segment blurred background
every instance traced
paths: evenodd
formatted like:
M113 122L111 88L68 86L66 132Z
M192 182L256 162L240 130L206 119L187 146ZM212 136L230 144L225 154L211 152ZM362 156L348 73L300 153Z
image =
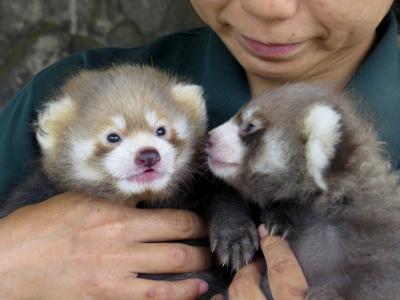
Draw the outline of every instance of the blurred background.
M168 33L201 26L201 22L193 10L188 0L0 0L0 108L28 81L38 72L46 66L74 52L84 49L102 47L133 47L141 45Z

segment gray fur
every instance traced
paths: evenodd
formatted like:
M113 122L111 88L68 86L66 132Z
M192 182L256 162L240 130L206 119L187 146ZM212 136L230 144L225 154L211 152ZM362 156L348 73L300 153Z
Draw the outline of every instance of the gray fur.
M53 196L61 192L50 180L49 180L39 166L32 175L31 175L14 189L12 191L5 199L0 205L0 218L4 217L20 207L40 202Z
M248 109L256 111L257 118L261 118L264 125L251 134L242 137L246 150L239 174L226 180L241 193L244 198L258 207L260 221L278 229L277 234L288 233L288 239L301 265L311 289L306 298L314 300L343 299L359 300L398 299L400 294L399 280L400 276L400 195L398 183L398 174L391 169L390 162L370 123L361 118L353 107L352 99L346 95L338 95L321 88L304 84L288 85L274 91L261 95L250 102L236 115L235 120L240 124L243 113ZM308 137L303 135L304 121L309 109L316 104L326 104L340 114L340 141L335 147L335 152L323 174L328 190L321 189L307 171L305 151L305 146ZM259 156L263 147L263 136L274 129L279 129L288 145L288 160L286 169L266 174L255 172L253 166L263 159ZM224 219L212 222L211 229L225 231L224 223L233 223L229 218L229 214L219 210L218 214L225 215ZM232 249L215 249L222 256L232 255ZM242 257L232 264L236 267L246 260ZM238 237L231 237L231 244L236 243ZM219 235L212 231L210 237Z
M208 219L210 236L210 246L212 251L216 253L219 258L221 263L226 266L230 266L235 270L239 269L245 263L250 262L259 246L258 239L257 229L252 219L250 208L236 194L225 190L225 191L214 194L211 198L216 200L209 203Z

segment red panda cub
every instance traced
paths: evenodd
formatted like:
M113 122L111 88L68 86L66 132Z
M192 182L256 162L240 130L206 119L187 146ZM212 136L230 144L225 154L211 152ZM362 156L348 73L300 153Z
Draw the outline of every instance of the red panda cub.
M161 203L171 199L187 187L196 168L206 129L206 110L200 86L182 82L166 73L151 67L125 64L95 71L85 70L78 73L66 82L57 97L48 101L39 112L36 127L36 137L41 149L41 168L13 191L0 208L0 217L6 215L21 206L44 200L61 191L76 191L121 202L130 206L135 206L142 201L150 203Z
M203 154L207 119L202 87L184 82L152 67L135 65L120 65L97 71L83 70L67 81L56 98L49 101L39 112L36 125L36 137L41 149L40 165L27 180L15 188L0 206L0 217L4 217L19 207L45 200L58 193L65 191L75 191L117 202L133 207L139 204L148 207L192 208L200 210L197 195L193 195L191 181L195 172L203 171L203 160L207 157ZM210 272L171 274L140 274L140 277L156 280L176 280L199 277L209 282L209 291L199 299L207 299L224 289L229 279L223 272Z
M249 102L230 120L209 132L209 165L212 171L239 192L230 191L216 195L211 203L209 221L211 246L219 256L221 262L237 268L251 260L258 246L256 224L264 223L270 234L279 234L288 240L298 259L310 288L304 298L308 300L334 300L345 299L358 300L399 299L400 291L400 194L398 173L394 171L370 123L363 119L351 105L352 99L346 95L333 93L320 87L304 84L291 84L260 95Z

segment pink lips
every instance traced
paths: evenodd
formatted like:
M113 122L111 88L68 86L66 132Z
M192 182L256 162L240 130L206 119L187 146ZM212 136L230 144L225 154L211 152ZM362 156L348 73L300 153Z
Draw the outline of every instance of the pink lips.
M210 157L209 160L209 162L210 166L218 168L236 167L240 165L239 164L233 163L224 162Z
M280 44L265 44L241 35L240 40L248 50L257 55L266 58L282 58L291 54L292 54L304 44L303 42L298 43Z
M147 170L142 173L136 175L130 176L132 177L127 178L128 181L134 183L149 183L156 180L161 178L162 176L163 175L151 169L150 169L148 170Z

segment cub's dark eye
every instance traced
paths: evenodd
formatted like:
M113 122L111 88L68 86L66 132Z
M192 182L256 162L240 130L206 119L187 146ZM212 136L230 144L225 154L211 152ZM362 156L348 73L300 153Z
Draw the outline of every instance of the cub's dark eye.
M252 132L255 128L256 127L253 123L249 123L245 125L243 129L243 132L247 134Z
M155 133L156 133L157 136L164 136L166 134L166 130L165 127L161 126L162 127L157 128Z
M112 133L107 136L107 141L110 143L117 143L121 141L122 140L120 136L119 135L115 133Z

